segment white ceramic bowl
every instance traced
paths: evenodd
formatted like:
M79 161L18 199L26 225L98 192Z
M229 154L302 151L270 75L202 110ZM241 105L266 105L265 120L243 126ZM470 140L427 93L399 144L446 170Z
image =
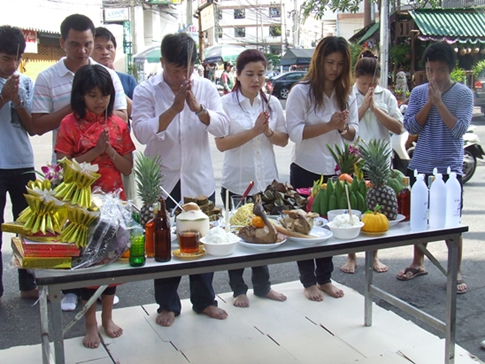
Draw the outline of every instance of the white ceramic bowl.
M235 251L238 241L233 242L229 243L223 243L219 244L211 243L207 243L204 238L201 238L200 241L204 246L206 253L213 256L226 256L230 255Z
M336 216L343 214L349 211L346 209L338 209L334 210L331 210L327 212L327 217L329 222L333 220ZM351 209L352 213L352 214L357 216L359 219L360 220L362 213L358 210Z
M326 225L329 227L333 234L335 238L342 239L353 239L357 237L360 233L361 228L365 225L363 223L359 221L359 223L349 227L339 227L335 226L335 223L331 221Z

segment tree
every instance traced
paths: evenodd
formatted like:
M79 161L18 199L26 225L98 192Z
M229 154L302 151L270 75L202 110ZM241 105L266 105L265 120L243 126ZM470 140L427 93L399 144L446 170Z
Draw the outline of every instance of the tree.
M315 17L317 19L321 19L326 11L337 12L335 11L344 12L350 12L354 13L358 11L360 3L365 0L305 0L302 6L303 18L305 19L311 16ZM428 5L435 8L440 6L440 0L418 0L408 3L414 9L421 9ZM368 0L377 4L381 2L377 0Z
M281 56L276 55L274 54L266 53L264 54L267 60L268 64L268 66L270 65L272 66L267 68L271 69L278 69L281 60Z

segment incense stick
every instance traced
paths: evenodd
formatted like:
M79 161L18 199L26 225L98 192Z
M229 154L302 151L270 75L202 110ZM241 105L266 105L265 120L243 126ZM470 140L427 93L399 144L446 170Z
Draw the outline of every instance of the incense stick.
M19 59L19 52L20 44L18 44L17 49L16 57L16 61L20 60Z
M375 79L376 77L378 66L378 59L376 58L374 58L376 62L375 67L375 68L372 80L374 84L375 83L376 83Z
M187 79L190 79L190 67L192 56L193 51L193 47L189 44L191 43L189 41L188 47L187 58L188 56L187 63Z
M226 189L225 204L225 230L226 232L230 232L229 219L229 191L230 190Z

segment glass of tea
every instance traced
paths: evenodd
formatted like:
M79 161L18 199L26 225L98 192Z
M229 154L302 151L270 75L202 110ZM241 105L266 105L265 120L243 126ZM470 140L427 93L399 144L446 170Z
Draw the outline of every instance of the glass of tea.
M199 246L200 232L195 230L185 230L178 233L180 252L181 256L189 256L197 254L199 250Z

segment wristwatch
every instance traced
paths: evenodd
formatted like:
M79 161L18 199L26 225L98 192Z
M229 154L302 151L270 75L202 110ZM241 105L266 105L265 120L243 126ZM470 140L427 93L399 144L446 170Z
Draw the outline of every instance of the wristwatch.
M23 100L21 100L19 105L14 105L12 106L16 109L24 108L25 106L25 104Z
M202 104L200 104L200 111L199 111L195 113L197 116L201 116L203 114L207 112L207 111L206 107Z
M340 135L345 135L349 130L349 125L347 124L345 124L345 127L343 131L341 131L339 130Z

